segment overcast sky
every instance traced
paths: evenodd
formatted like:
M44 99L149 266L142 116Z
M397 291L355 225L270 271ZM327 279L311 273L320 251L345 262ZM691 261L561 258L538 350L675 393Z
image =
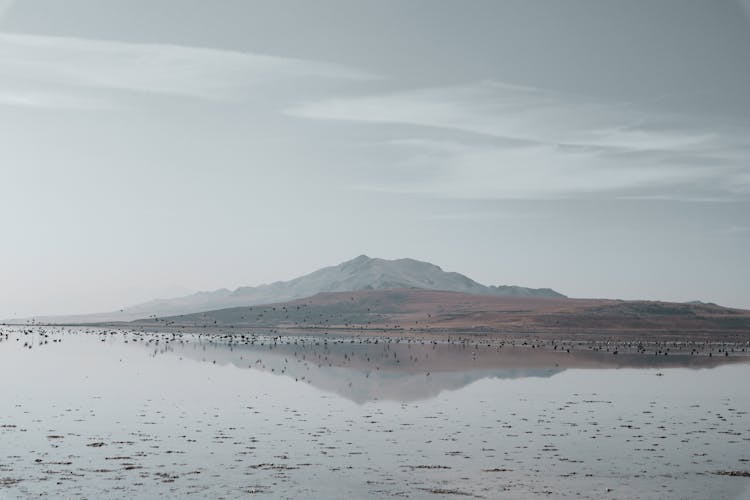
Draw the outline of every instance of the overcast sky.
M387 258L410 257L426 260L486 283L553 288L570 296L711 301L750 309L750 0L495 1L310 0L0 0L0 317L113 310L156 297L286 279L363 254Z

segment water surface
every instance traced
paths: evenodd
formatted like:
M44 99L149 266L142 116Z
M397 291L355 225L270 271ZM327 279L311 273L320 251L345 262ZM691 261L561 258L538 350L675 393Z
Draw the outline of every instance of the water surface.
M0 497L183 497L231 498L251 494L261 497L332 498L451 498L460 496L490 498L747 498L750 494L750 478L716 473L750 471L750 390L750 365L739 351L728 356L653 355L620 346L618 354L586 347L558 349L480 342L438 342L352 338L290 337L238 337L129 333L100 330L4 329L0 350Z

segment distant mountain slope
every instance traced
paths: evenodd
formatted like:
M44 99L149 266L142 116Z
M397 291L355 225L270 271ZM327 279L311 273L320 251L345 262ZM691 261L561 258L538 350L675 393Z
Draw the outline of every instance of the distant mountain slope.
M541 332L565 334L592 333L651 333L712 334L716 333L745 335L750 334L750 311L726 308L710 304L692 304L649 301L626 301L602 299L581 299L482 295L419 289L390 289L324 293L293 301L249 307L237 307L184 315L139 321L131 325L186 327L239 327L256 331L273 330L321 331L333 332L337 330L417 332L508 333Z
M535 289L516 286L485 286L459 273L445 271L433 264L408 258L390 260L360 256L335 266L326 267L289 281L281 281L254 287L239 287L233 291L222 289L169 299L159 299L136 305L117 312L77 316L37 318L38 321L63 323L121 321L128 321L152 316L163 317L241 306L247 306L289 301L311 296L323 292L347 292L365 290L410 289L441 290L481 295L527 297L553 297L564 298L565 296L549 288Z
M231 294L236 297L251 298L258 303L269 303L275 301L306 297L323 292L339 292L409 288L451 291L487 295L561 297L565 296L550 289L535 289L512 286L503 286L499 287L482 285L459 273L443 271L440 267L430 263L407 258L394 260L378 259L362 255L337 266L327 267L287 282L280 282L254 287L240 287Z

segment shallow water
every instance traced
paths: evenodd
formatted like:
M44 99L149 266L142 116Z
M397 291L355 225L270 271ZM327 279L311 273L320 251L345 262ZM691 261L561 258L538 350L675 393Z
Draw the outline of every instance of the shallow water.
M445 498L467 496L490 498L750 498L750 478L716 474L750 471L750 366L744 357L668 356L581 351L566 352L520 346L391 341L356 338L289 337L281 340L255 338L239 342L213 335L154 335L93 330L5 329L0 344L0 498L43 496L73 498L225 497L354 498L371 497Z

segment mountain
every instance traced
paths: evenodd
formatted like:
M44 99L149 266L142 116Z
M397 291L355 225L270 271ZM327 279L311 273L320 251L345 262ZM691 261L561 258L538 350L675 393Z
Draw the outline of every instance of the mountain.
M565 296L549 288L535 289L516 286L485 286L459 273L443 271L440 267L430 263L407 258L390 260L360 256L332 267L326 267L289 281L280 281L253 287L240 287L234 290L222 289L206 292L200 292L183 297L155 300L129 307L117 312L76 316L37 318L39 322L71 323L90 322L127 321L154 316L161 317L179 315L226 308L284 302L311 296L323 292L348 292L366 290L412 289L452 291L478 295L513 297L551 297L564 298Z
M565 297L550 289L533 289L514 286L485 286L459 273L443 271L440 267L430 263L407 258L394 260L388 260L361 255L336 266L327 267L287 282L278 282L257 287L240 287L232 293L236 297L249 298L257 304L274 302L310 296L322 292L343 292L363 290L376 290L410 288L451 291L484 295Z

